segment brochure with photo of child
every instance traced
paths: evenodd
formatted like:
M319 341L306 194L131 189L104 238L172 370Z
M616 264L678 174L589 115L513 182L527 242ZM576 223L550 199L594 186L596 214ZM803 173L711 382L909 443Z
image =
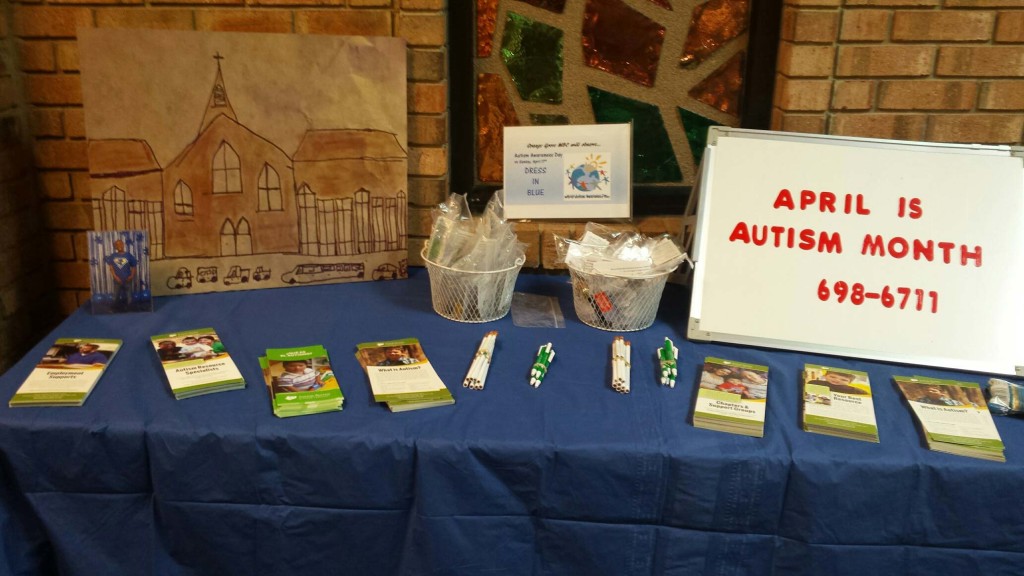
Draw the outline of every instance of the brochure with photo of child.
M172 393L178 399L218 392L240 389L245 387L245 381L216 332L211 328L200 328L152 336L151 341L164 369Z
M879 442L878 432L873 405L873 399L868 374L861 371L810 364L805 364L803 375L803 403L802 424L805 431L871 442Z
M385 403L392 412L398 412L454 404L454 399L450 392L431 366L418 340L414 338L406 338L386 341L361 343L357 345L357 359L366 371L375 401Z
M711 357L707 357L702 368L693 419L694 427L759 437L763 437L768 385L768 367Z
M82 406L123 342L117 339L75 338L60 338L53 344L9 401L9 406Z
M260 361L275 415L281 418L342 410L344 398L333 370L326 349L319 344L304 347L268 349Z
M911 408L923 432L929 449L942 452L996 461L1005 462L1004 446L992 418L979 385L974 383L916 376L910 377L895 376L894 381Z

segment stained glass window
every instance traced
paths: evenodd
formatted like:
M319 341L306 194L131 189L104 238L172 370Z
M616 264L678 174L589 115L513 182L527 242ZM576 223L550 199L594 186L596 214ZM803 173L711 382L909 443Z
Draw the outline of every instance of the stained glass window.
M637 0L476 0L449 3L452 51L451 61L453 190L498 188L502 178L502 127L516 125L552 125L633 122L635 199L642 204L643 195L684 194L694 182L704 149L708 126L719 125L767 128L781 3L776 0ZM752 101L746 94L750 71L768 62L769 71L755 75L761 95ZM464 26L477 32L471 41L454 30ZM762 56L755 63L750 56L756 38ZM462 162L461 153L468 144L471 163ZM672 202L671 210L682 210L684 202ZM752 26L759 14L760 31ZM466 102L469 110L461 110L460 102Z
M502 42L501 57L521 98L527 101L557 104L562 102L562 31L557 28L511 12L507 15Z

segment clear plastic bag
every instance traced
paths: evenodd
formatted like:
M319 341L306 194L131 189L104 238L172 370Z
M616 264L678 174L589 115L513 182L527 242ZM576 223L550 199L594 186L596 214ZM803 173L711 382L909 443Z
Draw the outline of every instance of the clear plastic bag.
M504 219L504 211L501 195L497 193L492 196L480 218L472 218L464 195L453 194L433 211L434 221L431 236L426 246L425 256L430 262L459 270L472 271L492 271L506 269L524 258L525 250L523 244L519 242L512 225Z
M565 328L565 321L557 297L518 292L513 293L511 313L514 325L520 327Z
M1017 416L1024 415L1024 386L1004 380L995 378L991 378L988 382L988 406L991 413L999 415L1013 415Z

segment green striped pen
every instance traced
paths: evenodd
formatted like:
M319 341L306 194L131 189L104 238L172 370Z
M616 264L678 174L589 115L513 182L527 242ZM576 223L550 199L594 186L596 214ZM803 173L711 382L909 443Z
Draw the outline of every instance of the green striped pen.
M661 367L661 383L670 387L674 387L675 381L677 374L677 364L678 350L674 345L670 339L666 337L663 346L657 350Z
M555 353L550 342L545 345L541 346L531 372L530 384L534 387L538 387L546 375L551 361L554 357Z

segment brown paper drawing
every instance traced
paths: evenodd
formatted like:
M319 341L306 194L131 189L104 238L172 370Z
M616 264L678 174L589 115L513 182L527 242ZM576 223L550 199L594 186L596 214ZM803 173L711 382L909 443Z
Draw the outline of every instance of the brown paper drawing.
M406 276L407 167L406 54L404 39L385 38L82 29L79 41L95 229L141 229L149 232L153 295L399 278Z

